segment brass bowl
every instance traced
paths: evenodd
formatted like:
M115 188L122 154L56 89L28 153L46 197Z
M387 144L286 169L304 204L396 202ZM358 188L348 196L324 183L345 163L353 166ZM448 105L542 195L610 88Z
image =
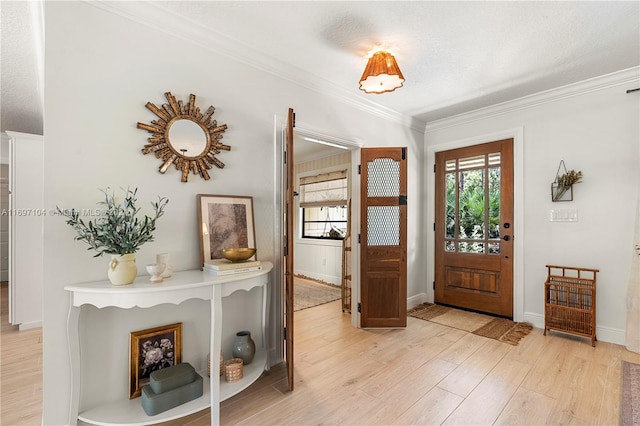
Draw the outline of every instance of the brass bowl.
M221 249L220 252L223 257L228 260L235 262L245 261L254 256L256 252L256 248L229 248L225 249Z

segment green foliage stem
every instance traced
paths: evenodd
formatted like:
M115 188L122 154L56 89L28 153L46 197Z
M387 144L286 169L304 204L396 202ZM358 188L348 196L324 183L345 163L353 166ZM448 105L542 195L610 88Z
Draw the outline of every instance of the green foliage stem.
M96 204L104 206L104 215L85 223L76 209L68 210L62 210L56 206L58 214L67 218L66 223L78 233L74 240L82 241L89 245L88 250L94 250L98 252L94 257L100 256L104 254L113 254L122 255L136 252L143 244L154 239L153 233L156 228L156 220L164 214L164 210L169 200L160 196L157 202L151 204L155 214L151 217L146 215L143 220L135 216L141 211L136 205L137 199L137 187L133 190L129 189L125 190L125 198L121 203L117 204L113 193L109 193L108 190L101 190L105 196L105 200Z

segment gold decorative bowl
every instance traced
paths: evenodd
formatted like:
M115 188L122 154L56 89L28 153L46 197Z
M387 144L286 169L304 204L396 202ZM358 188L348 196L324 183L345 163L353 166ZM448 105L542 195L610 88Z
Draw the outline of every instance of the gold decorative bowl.
M228 260L235 262L245 261L254 256L256 252L256 248L229 248L225 249L221 249L220 252L223 257Z

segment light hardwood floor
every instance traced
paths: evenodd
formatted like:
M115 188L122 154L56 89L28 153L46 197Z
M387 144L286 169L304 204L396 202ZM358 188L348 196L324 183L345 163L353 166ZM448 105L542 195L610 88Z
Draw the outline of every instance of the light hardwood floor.
M640 355L627 351L623 346L600 342L593 348L588 339L554 333L545 336L537 328L516 347L458 330L410 317L405 330L363 330L352 327L348 315L342 315L338 301L295 313L296 388L294 392L286 392L286 371L281 363L242 393L222 403L221 424L272 425L354 424L363 425L412 424L417 425L445 424L452 425L470 424L523 425L589 424L618 425L621 359L640 363ZM41 383L35 374L5 384L5 373L22 377L40 362L40 355L23 362L36 351L31 340L40 341L40 336L23 339L29 347L5 348L5 339L14 334L23 334L5 327L6 318L3 310L2 345L2 425L23 424L39 424L38 402L5 406L6 397L40 393ZM209 412L205 411L164 425L209 425Z
M40 425L42 417L42 328L20 331L17 326L10 325L8 319L8 291L7 284L3 282L0 287L0 425L4 426L23 425Z

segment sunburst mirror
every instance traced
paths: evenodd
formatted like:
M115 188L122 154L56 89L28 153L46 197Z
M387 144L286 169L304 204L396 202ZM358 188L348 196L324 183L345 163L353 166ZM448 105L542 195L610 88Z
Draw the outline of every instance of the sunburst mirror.
M209 180L211 175L206 171L214 165L221 169L226 165L216 157L222 150L230 151L231 147L220 142L228 125L219 123L212 117L216 109L211 105L203 115L195 104L196 96L190 93L188 105L178 100L169 92L164 94L168 102L159 107L149 101L145 106L159 118L148 124L137 122L137 128L145 130L153 134L148 138L148 142L141 150L143 154L153 154L163 162L158 169L163 175L173 163L182 173L182 182L187 182L189 173L199 174L204 180Z

